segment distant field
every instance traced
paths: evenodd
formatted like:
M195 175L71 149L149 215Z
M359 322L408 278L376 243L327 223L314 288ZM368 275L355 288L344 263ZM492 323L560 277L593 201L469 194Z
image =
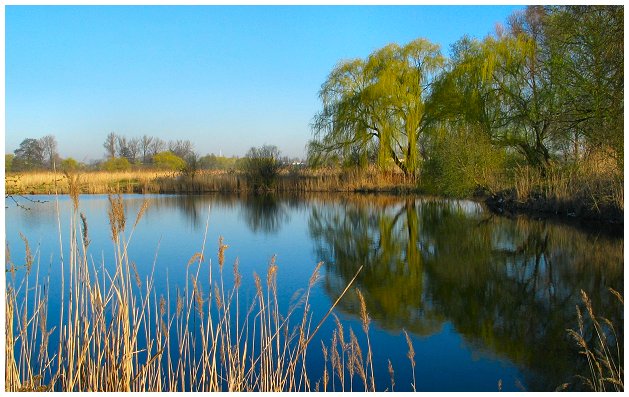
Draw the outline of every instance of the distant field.
M171 171L145 170L112 172L100 171L71 174L48 172L10 173L5 176L6 194L69 194L69 178L76 178L80 194L125 193L192 193L215 192L244 192L250 190L247 177L243 173L231 171L201 170L191 176ZM401 173L393 172L381 172L374 168L363 170L319 169L315 170L281 171L273 190L278 191L411 191L417 187L415 182Z

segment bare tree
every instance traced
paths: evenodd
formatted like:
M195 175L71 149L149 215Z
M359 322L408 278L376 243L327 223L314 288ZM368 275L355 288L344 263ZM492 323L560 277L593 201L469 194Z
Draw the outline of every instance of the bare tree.
M140 146L141 142L140 138L134 137L128 141L128 151L129 157L127 157L130 162L132 163L136 162L137 159L140 152Z
M117 152L119 157L123 157L129 159L130 155L131 156L130 152L129 143L126 137L124 136L118 136L117 139Z
M115 158L117 147L117 136L114 132L110 132L112 133L108 134L103 145L106 150L106 154L107 158Z
M150 146L149 152L151 156L153 156L165 150L166 147L166 143L161 139L157 137L153 139L153 141Z
M49 169L53 169L59 157L57 150L57 143L56 139L54 135L47 135L39 139L39 143L41 148L43 152L44 165Z
M140 151L142 155L142 163L145 163L144 164L148 163L151 147L154 138L146 135L144 135L140 140Z
M175 141L169 141L168 145L168 149L180 158L185 159L193 153L193 145L190 140L177 140Z

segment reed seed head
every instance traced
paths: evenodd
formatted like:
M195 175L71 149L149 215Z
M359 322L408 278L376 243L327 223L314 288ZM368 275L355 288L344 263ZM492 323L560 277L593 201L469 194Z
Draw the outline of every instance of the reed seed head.
M257 273L254 272L254 280L256 288L256 292L258 296L258 297L262 298L263 294L260 277L259 277Z
M31 268L34 260L34 258L31 251L30 245L27 238L20 232L19 234L24 243L25 247L25 266L27 270L27 273L30 273Z
M363 295L359 289L355 289L360 303L360 311L362 323L363 330L366 334L368 333L370 321L371 321L367 311L365 299Z
M273 256L273 257L267 271L267 286L269 287L272 285L276 275L278 267L275 263L275 256Z
M159 311L161 316L163 316L165 314L166 310L166 301L163 295L160 296L159 305Z
M118 242L119 235L124 231L126 222L123 200L121 195L118 195L115 197L110 194L108 198L110 206L109 212L108 212L113 241Z
M415 353L412 342L406 330L404 330L404 332L408 347L408 351L407 356L413 367L415 366L415 362L414 357L415 357Z
M225 251L229 246L223 243L223 238L221 235L219 238L219 248L218 252L219 268L222 271L225 259L224 256Z
M88 226L87 219L84 213L80 212L80 216L82 224L82 232L83 244L86 249L89 246L90 242L88 234Z
M394 377L394 370L390 359L388 359L388 372L390 376L391 386L391 391L394 391L395 382Z
M316 266L309 280L309 287L311 287L316 283L319 278L319 271L323 264L323 262L319 262Z
M240 287L242 278L240 273L239 272L239 260L240 259L236 258L233 268L234 278L234 285L237 290Z
M149 205L149 201L146 199L144 199L141 207L136 217L133 228L134 227L135 228L146 211L148 209Z

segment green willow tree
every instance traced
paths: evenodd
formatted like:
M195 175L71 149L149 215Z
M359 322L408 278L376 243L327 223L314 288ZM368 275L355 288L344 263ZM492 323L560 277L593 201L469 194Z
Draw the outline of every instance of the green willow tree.
M420 166L420 154L419 146L425 115L425 102L430 92L434 78L446 62L438 46L424 39L417 39L404 46L390 44L374 52L366 60L358 59L343 62L336 66L322 86L319 94L324 108L315 116L313 124L314 138L309 144L309 159L315 163L331 156L342 160L353 157L358 158L357 164L364 164L369 157L375 157L381 167L386 168L391 161L407 175L415 176Z
M539 50L535 39L519 26L511 29L509 33L499 31L496 35L488 37L481 42L464 38L456 44L454 54L448 71L442 75L436 86L430 105L436 119L460 125L461 123L476 125L490 138L493 144L514 150L522 154L530 165L545 167L551 158L550 141L554 132L553 123L557 115L557 109L553 84L543 61L544 54Z
M544 169L554 159L572 154L574 161L580 160L580 151L602 149L612 152L617 159L623 158L622 137L624 101L623 92L623 7L605 6L556 6L552 7L530 6L523 11L514 13L509 19L506 28L498 28L495 34L480 41L465 37L453 46L453 54L446 70L435 83L426 107L434 127L473 125L481 130L495 146L521 154L529 165Z

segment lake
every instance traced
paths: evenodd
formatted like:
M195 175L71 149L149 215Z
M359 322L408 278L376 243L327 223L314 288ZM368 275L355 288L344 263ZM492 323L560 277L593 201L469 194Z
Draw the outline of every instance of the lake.
M623 292L623 237L546 220L510 219L490 214L480 203L464 200L378 195L338 195L305 196L231 196L123 195L128 221L126 238L145 199L150 205L134 230L128 252L142 279L155 270L155 291L165 294L185 284L188 260L203 247L207 220L206 258L216 266L219 236L229 246L225 252L225 267L238 261L242 282L242 302L250 301L255 296L254 273L264 276L272 259L277 266L278 302L283 312L288 308L296 291L306 287L317 264L323 262L321 275L310 296L314 323L321 319L362 266L350 291L341 299L335 310L346 332L351 328L364 343L359 304L353 289L358 288L364 296L371 321L370 338L377 390L390 388L389 359L394 369L396 391L411 390L412 376L404 330L409 334L415 353L417 391L497 391L500 380L502 390L552 391L563 383L580 384L574 375L587 374L587 364L579 358L578 349L565 330L577 327L576 309L582 289L591 299L596 309L622 328L623 312L608 288ZM29 196L40 204L20 199L26 210L5 199L6 240L12 263L23 264L25 252L20 232L29 240L39 272L50 277L49 327L53 327L61 297L59 227L67 250L72 203L68 196L58 197L59 217L54 196ZM81 195L78 209L87 217L92 262L107 264L113 259L107 195ZM319 338L328 343L336 326L331 316L323 324L308 350L310 378L320 379L324 362ZM224 272L225 284L234 283L232 270Z

